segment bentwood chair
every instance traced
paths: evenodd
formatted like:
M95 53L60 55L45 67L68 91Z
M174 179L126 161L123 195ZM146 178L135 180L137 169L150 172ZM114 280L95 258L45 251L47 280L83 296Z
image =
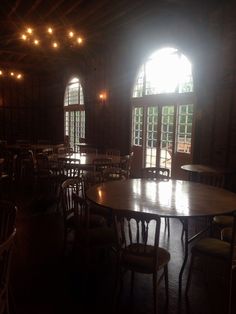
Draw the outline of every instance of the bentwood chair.
M8 297L10 269L11 263L12 251L13 247L13 243L16 231L14 230L7 238L4 242L0 242L0 313L4 313L8 314L10 313L9 308L9 297Z
M144 178L149 180L168 181L170 178L170 171L168 168L160 167L145 167L147 168L142 168L141 172L142 174L142 178ZM170 225L169 218L165 218L165 227L167 227L168 236L170 233Z
M120 150L111 148L110 149L106 149L105 152L106 155L111 156L120 156Z
M17 208L13 203L6 201L2 201L4 200L0 201L0 243L5 241L13 232L15 228L15 225Z
M61 188L62 207L63 211L64 229L64 250L65 250L68 238L71 233L76 233L78 228L81 223L78 219L76 204L74 199L73 194L76 195L82 199L85 199L85 192L84 179L80 177L75 178L71 178L67 179L62 183ZM105 224L104 218L100 216L96 215L90 215L91 222L90 220L90 225L94 227L99 226Z
M125 180L126 178L126 172L125 174L124 170L119 167L108 167L102 171L102 182L113 181L121 180Z
M131 271L131 294L133 291L134 277L135 273L152 274L153 280L154 313L157 313L157 287L163 277L165 278L165 289L167 301L168 303L168 263L170 259L170 255L168 251L159 246L160 224L160 216L150 214L143 212L139 212L120 210L115 210L113 213L116 235L117 251L117 269L115 295L114 306L117 302L117 298L121 291L123 275L126 270ZM158 280L158 274L162 269L163 271Z
M112 167L112 158L97 158L93 159L94 170L100 172L104 171L107 168Z
M232 290L232 273L236 266L236 212L234 212L233 217L233 227L230 229L227 228L229 232L228 233L227 241L223 241L215 238L203 238L196 243L192 248L191 252L192 252L189 271L186 288L186 295L188 295L189 290L191 282L193 269L196 257L203 259L206 267L208 262L209 263L216 265L217 260L218 261L222 262L225 267L226 273L224 282L226 285L227 296L228 300L227 305L227 312L226 313L231 314Z
M120 157L120 167L124 170L126 174L126 178L129 178L131 173L131 169L133 156L133 152L129 153L131 154L125 155Z
M16 213L17 209L15 205L10 202L4 201L0 201L0 313L5 313L9 314L9 303L8 298L9 282L10 268L13 240L16 232L15 229Z
M170 170L168 168L158 167L145 167L147 168L142 168L142 178L150 179L155 180L169 180L170 178Z
M198 181L201 183L213 186L215 187L224 188L225 184L225 175L222 173L201 173L200 175L199 173ZM219 233L221 233L221 230L226 227L232 227L233 223L233 217L231 216L222 215L218 216L214 216L212 221L213 225Z
M84 265L86 269L92 265L92 261L96 262L98 254L97 253L102 250L108 250L114 248L115 241L115 237L114 228L105 224L101 219L102 217L91 213L91 209L88 205L86 199L75 193L73 193L73 199L75 203L75 207L76 209L75 213L77 220L77 226L75 236L75 245L81 254L80 255L80 261ZM93 259L91 258L93 255Z

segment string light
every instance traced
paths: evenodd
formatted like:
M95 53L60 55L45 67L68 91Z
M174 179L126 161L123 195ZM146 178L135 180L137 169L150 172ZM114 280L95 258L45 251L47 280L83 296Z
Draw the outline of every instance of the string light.
M62 32L61 29L56 30L53 26L48 26L50 27L42 27L36 28L26 27L21 34L20 37L21 40L30 45L37 46L39 45L44 48L49 47L55 48L56 49L66 47L72 48L82 44L84 40L76 31L70 29L66 31L67 36L61 36Z
M19 73L18 71L18 73L8 69L0 69L0 77L3 78L3 77L5 78L9 77L13 79L21 80L23 77L22 73Z
M51 27L48 28L48 33L51 34L53 33L53 31Z
M74 32L70 31L69 33L69 37L72 38L74 36Z
M27 32L30 34L34 33L33 32L32 28L27 28Z
M53 48L58 48L58 43L57 42L53 42L53 45L52 43Z
M78 37L77 40L77 41L80 45L83 41L81 37Z

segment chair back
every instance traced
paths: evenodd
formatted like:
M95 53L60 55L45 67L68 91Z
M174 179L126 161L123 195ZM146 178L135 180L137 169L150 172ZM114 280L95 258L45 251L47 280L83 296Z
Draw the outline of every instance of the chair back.
M97 155L97 152L98 154L97 148L92 147L88 146L81 146L80 149L80 153L83 154L92 154Z
M101 171L101 172L105 169L112 166L112 158L96 158L93 160L94 170L97 171Z
M233 216L234 218L233 222L232 231L231 248L230 256L231 258L231 263L235 262L236 260L236 211L234 211Z
M78 195L84 198L84 183L82 178L78 177L76 178L70 178L64 181L61 186L61 192L62 202L63 214L64 220L66 220L71 217L75 215L75 202L73 197L73 193L74 194Z
M110 181L125 180L126 178L126 174L123 169L122 169L119 167L108 167L102 171L101 179L103 182Z
M114 221L116 234L117 248L120 253L130 253L136 255L140 255L151 254L154 259L154 266L156 266L158 261L158 248L159 244L160 224L160 218L159 216L143 212L139 212L120 210L116 210L113 214ZM150 246L151 246L155 249L150 252Z
M39 174L43 173L41 174L47 173L47 175L50 171L50 165L49 160L47 155L43 153L38 153L36 156L36 161L37 171Z
M168 168L158 167L149 167L145 168L142 168L142 178L144 178L154 180L169 180L170 178L170 170Z
M80 161L79 159L67 158L59 158L58 161L58 171L59 175L64 176L68 178L74 178L78 176L79 176L79 167Z
M5 201L0 201L0 243L4 242L7 238L11 235L15 228L16 216L17 208L13 203Z
M105 150L106 155L111 156L120 156L120 150L116 149L114 149L110 148L112 149L106 149L106 152Z
M0 306L0 313L7 313L8 292L8 288L10 271L11 260L13 245L13 241L15 236L16 230L14 229L12 233L8 236L4 242L0 242L0 301L1 299Z
M120 166L126 173L126 177L128 178L130 177L132 161L133 157L133 152L128 155L121 156L120 161Z

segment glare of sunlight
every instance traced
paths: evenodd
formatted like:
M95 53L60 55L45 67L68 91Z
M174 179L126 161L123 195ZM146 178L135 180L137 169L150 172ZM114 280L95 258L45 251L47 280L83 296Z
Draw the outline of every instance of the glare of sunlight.
M152 54L146 64L146 78L148 93L160 93L175 92L179 92L179 88L186 82L188 82L192 75L192 71L191 64L185 56L178 52L178 50L173 48L163 48Z

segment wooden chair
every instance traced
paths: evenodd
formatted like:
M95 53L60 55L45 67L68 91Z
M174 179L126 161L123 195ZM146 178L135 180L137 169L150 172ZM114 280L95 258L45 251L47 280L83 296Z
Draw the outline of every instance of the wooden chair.
M19 153L16 158L16 179L18 179L27 183L32 183L32 182L34 178L34 161L33 152L30 150L26 149L22 149Z
M77 221L77 226L75 236L75 243L76 247L81 251L80 259L83 264L86 268L91 266L91 262L96 260L98 250L105 249L111 249L115 244L115 234L113 226L109 226L102 221L100 215L95 215L92 211L85 198L82 197L76 193L73 193L73 198L75 202L76 213ZM91 258L93 255L93 259Z
M94 170L100 172L104 171L104 169L111 167L112 167L112 158L96 158L94 159L93 160Z
M101 178L102 182L112 181L123 180L127 179L126 178L126 172L125 174L124 170L119 167L108 167L103 170L101 176L103 177Z
M80 154L92 154L97 155L97 149L89 146L81 146L80 149Z
M2 200L0 202L0 243L4 242L13 232L15 228L16 217L17 207L11 202L10 202Z
M10 313L9 308L9 296L8 298L9 290L9 281L10 271L11 261L14 239L16 233L15 229L7 238L4 242L0 242L0 313L4 313L8 314Z
M55 173L54 169L52 169L50 161L48 155L47 155L43 153L38 153L36 156L36 173L35 171L36 176L35 189L37 190L37 194L40 198L50 202L50 203L55 202L59 203L59 188L62 181L59 177L57 173Z
M58 158L58 162L57 167L58 167L57 171L60 176L64 177L64 179L77 177L80 173L79 164L80 166L80 161L79 159L67 158Z
M142 168L142 178L144 178L154 180L169 180L170 178L170 170L168 168L156 167L145 167L147 168Z
M115 229L116 233L117 253L118 262L117 263L116 291L115 296L115 304L118 293L119 281L120 283L120 290L122 285L122 270L126 271L127 270L131 271L131 293L133 290L134 276L135 272L147 274L152 274L153 280L154 313L157 313L157 287L163 277L165 278L165 287L167 302L168 300L168 263L170 259L170 255L169 252L159 246L160 222L160 216L150 214L143 212L139 212L119 210L115 210L113 213ZM158 272L164 270L158 281Z
M5 313L9 314L8 291L11 257L13 241L16 231L15 232L16 217L17 207L13 203L5 201L0 201L0 313Z
M231 314L232 284L232 272L236 265L236 211L233 214L233 226L230 232L230 237L228 237L229 242L224 241L214 238L203 238L196 243L192 248L191 252L192 252L188 277L186 287L186 295L188 295L189 290L191 282L193 268L196 257L204 259L205 263L212 262L215 266L216 261L221 261L225 265L226 273L226 278L224 281L226 284L227 295L228 299L227 310L225 313Z
M142 178L153 180L161 180L165 181L170 179L170 171L168 168L158 167L145 167L147 168L142 168L141 172L142 174ZM165 218L165 227L167 228L168 236L170 233L170 223L169 218Z
M107 149L105 150L105 154L109 156L120 156L120 150L116 149L114 149L110 148L112 149Z
M74 233L80 225L81 223L80 217L78 216L74 198L73 197L73 193L82 199L85 199L84 182L83 178L78 177L76 178L70 178L64 181L61 186L61 196L62 200L61 200L63 212L64 226L64 248L65 250L69 234ZM103 217L95 215L90 217L92 226L97 226L101 225L105 223Z
M128 155L125 155L120 157L120 167L124 170L126 174L126 178L129 178L130 177L132 161L133 157L133 152Z
M224 188L225 184L225 175L221 173L201 173L200 175L199 173L198 181L201 183L213 186L215 187ZM217 216L213 217L212 224L213 222L213 226L218 233L221 234L221 230L226 227L232 227L233 223L233 219L231 215L231 218L230 216L220 215L221 216Z

